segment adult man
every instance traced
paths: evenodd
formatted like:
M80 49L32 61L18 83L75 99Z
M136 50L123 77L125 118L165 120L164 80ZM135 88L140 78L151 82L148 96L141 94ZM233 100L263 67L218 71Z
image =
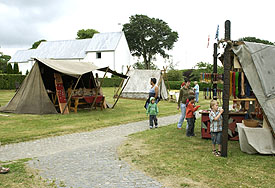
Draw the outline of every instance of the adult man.
M177 126L178 129L182 129L182 125L184 121L186 112L186 105L188 98L190 94L193 94L193 91L189 89L190 84L190 80L189 79L185 79L185 83L183 87L180 89L180 93L179 96L177 109L179 110L180 107L181 111L181 115L178 123ZM188 127L188 123L186 127L186 128Z

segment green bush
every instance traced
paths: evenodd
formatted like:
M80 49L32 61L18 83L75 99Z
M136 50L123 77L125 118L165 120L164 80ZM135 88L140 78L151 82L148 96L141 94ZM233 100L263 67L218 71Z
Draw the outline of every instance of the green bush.
M13 74L0 74L0 89L16 89L16 85L18 86L22 83L25 78L25 75Z
M179 81L183 80L183 78L182 71L180 70L169 70L167 74L167 77L169 81Z
M123 79L122 78L118 78L114 77L115 78L104 78L104 81L102 78L99 78L99 81L102 82L102 79L103 81L102 87L118 87Z

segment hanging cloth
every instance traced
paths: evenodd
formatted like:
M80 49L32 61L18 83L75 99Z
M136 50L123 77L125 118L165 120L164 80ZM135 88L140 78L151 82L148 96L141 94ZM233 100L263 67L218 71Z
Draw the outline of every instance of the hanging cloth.
M250 92L251 88L249 83L246 77L245 78L245 94L248 98L250 96Z
M238 94L238 82L239 78L238 80L239 76L239 72L235 72L235 95L237 98Z
M241 75L241 96L245 96L245 89L244 84L245 80L244 76L244 72L242 72Z
M232 71L230 71L230 83L229 94L229 98L232 94Z
M235 72L232 72L232 84L233 82L232 89L232 94L235 99L236 97L236 93L235 80Z
M241 78L242 72L239 72L238 75L238 93L237 97L240 98L241 98Z

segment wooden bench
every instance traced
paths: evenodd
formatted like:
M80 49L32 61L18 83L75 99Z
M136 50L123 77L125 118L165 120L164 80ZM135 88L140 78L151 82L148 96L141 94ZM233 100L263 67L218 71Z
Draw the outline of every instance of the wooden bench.
M71 100L69 103L69 109L74 111L76 114L77 112L78 105L85 104L93 104L95 97L96 96L73 96L72 95ZM98 95L96 99L95 106L95 110L98 104L101 108L101 110L103 109L105 98L106 97L102 95ZM71 104L75 104L74 105L72 108Z

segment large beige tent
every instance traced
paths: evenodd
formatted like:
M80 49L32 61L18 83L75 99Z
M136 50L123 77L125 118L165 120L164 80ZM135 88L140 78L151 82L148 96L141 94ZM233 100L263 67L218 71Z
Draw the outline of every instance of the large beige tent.
M233 47L233 51L238 57L239 61L246 76L257 99L263 110L269 124L272 128L273 132L273 137L269 129L263 128L252 128L246 127L241 124L238 124L238 128L240 144L241 150L247 153L253 154L258 152L262 154L275 154L275 142L274 138L275 122L275 75L275 65L274 61L275 57L275 46L248 42L244 42L244 44L238 45Z
M55 91L54 73L58 73L62 74L63 83L65 89L70 87L71 83L76 83L78 78L81 77L82 80L79 85L86 88L95 88L96 86L92 71L97 70L105 71L110 69L104 68L99 68L91 63L85 62L60 60L42 59L35 59L35 63L33 67L30 72L24 80L19 89L14 96L9 102L8 104L0 108L1 113L2 112L20 113L27 114L53 114L58 113L47 91ZM116 73L110 70L109 72ZM124 76L119 74L117 75Z
M121 95L121 97L125 98L140 99L147 99L149 95L149 91L151 87L150 82L151 78L155 78L157 79L157 83L159 86L159 91L160 98L165 100L168 99L168 93L166 88L161 70L141 70L133 69L135 70L130 70L127 75L128 76L130 77L128 83L125 81L124 84L127 84L124 89Z

